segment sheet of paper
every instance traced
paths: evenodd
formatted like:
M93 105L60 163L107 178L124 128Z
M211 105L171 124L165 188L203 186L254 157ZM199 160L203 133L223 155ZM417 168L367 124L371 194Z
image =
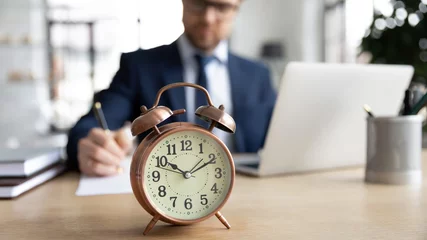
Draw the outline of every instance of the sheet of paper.
M80 178L79 185L76 192L77 196L104 195L111 194L117 194L132 193L132 190L130 182L130 168L131 158L122 161L123 172L118 175L110 177L89 177L82 174Z

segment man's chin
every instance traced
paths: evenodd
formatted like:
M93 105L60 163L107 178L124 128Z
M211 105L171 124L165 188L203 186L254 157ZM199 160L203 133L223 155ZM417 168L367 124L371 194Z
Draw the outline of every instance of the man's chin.
M196 36L191 34L189 34L188 37L193 46L201 50L209 52L216 48L216 46L220 43L214 37L210 36L204 36L200 35Z
M195 47L196 47L204 51L211 51L216 48L216 47L219 43L220 42L209 40L207 41L205 40L201 41L198 41L194 43Z

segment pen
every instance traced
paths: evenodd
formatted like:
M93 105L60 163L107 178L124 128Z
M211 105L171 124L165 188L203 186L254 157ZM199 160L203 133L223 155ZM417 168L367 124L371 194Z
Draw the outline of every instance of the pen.
M418 114L418 113L427 103L427 92L414 106L411 110L410 109L409 115L414 115Z
M364 110L367 112L370 117L374 117L374 114L373 114L371 109L369 105L365 104L364 106Z
M104 129L107 134L109 134L110 131L107 124L104 114L102 110L101 104L100 102L96 102L94 105L94 110L95 116L97 120L99 125ZM123 171L122 167L118 166L117 168L117 172L120 173L124 172Z
M412 107L416 105L415 104L419 101L420 101L420 100L424 94L424 92L420 89L416 88L418 89L414 89L413 92L413 96L411 105Z
M414 96L412 90L408 89L405 92L404 103L404 107L402 115L409 115L413 106L413 102Z
M107 132L109 132L109 129L104 115L101 107L101 103L100 102L96 102L94 105L94 112L99 125Z

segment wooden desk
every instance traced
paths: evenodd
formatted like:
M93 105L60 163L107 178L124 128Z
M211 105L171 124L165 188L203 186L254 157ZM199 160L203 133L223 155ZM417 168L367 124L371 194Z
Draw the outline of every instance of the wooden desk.
M226 230L220 222L214 217L202 223L181 227L175 227L159 222L147 237L143 237L142 232L151 217L141 208L132 194L103 196L79 197L74 196L78 183L78 174L68 173L14 200L0 201L0 239L155 239L322 239L406 239L427 239L427 178L425 173L423 185L418 187L410 186L393 186L365 184L363 180L363 168L338 171L260 179L238 176L234 190L228 203L221 212L228 220L232 226L231 230ZM424 160L424 173L427 171L427 162ZM427 152L423 158L427 161Z

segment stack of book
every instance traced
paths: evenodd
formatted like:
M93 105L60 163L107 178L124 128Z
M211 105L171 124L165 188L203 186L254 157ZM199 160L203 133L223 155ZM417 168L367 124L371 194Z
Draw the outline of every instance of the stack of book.
M51 148L23 149L0 149L0 198L14 198L31 189L32 189L62 173L65 169L65 165L61 157L61 148Z

